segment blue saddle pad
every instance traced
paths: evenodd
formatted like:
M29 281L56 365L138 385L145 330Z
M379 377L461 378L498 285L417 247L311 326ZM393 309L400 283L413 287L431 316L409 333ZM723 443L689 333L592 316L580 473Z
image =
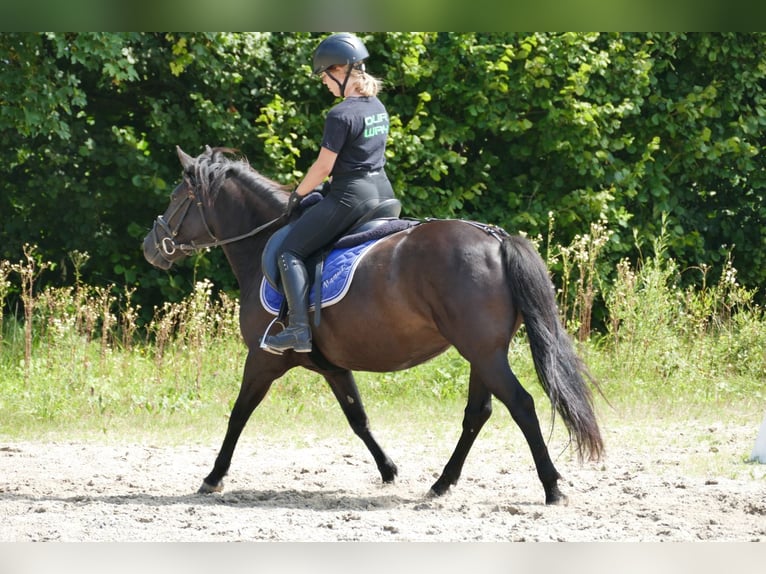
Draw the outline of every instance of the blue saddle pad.
M332 305L343 299L349 289L356 269L362 258L379 239L373 239L355 246L347 248L337 248L332 250L325 260L322 277L322 299L321 304L322 308ZM278 315L284 296L278 291L264 278L261 283L260 294L261 303L268 312L274 315ZM309 305L311 309L315 306L315 293L313 287L309 292Z

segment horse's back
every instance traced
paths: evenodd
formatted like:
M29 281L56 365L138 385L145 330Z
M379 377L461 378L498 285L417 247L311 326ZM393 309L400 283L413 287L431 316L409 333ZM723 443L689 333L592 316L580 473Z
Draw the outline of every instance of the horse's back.
M382 240L371 249L357 268L351 288L341 302L324 310L315 341L330 360L339 365L358 370L387 371L411 367L437 355L452 345L467 354L476 346L508 346L516 321L506 277L501 238L491 233L493 229L455 220L440 220L427 222Z

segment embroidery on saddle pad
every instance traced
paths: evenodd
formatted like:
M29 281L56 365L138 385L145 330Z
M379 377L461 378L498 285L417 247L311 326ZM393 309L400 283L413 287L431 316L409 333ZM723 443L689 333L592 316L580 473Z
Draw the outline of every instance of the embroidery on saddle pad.
M325 261L322 277L322 296L321 307L324 308L341 301L346 294L351 284L356 269L362 258L379 239L374 239L349 248L333 249L328 255ZM265 310L274 315L278 315L284 296L267 282L264 278L261 283L260 294L261 303ZM312 310L315 305L314 289L312 287L309 291L309 306Z

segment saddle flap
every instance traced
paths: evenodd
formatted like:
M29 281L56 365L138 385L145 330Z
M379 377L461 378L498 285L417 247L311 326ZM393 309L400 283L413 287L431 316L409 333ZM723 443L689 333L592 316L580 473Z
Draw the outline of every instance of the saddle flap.
M383 224L387 221L396 220L401 212L401 202L394 198L382 201L363 216L338 240L334 247L345 248L351 247L365 242L374 236L379 237L401 230L401 227L393 227L389 230L383 230ZM265 277L269 284L277 290L280 289L280 279L277 262L277 255L284 240L295 224L295 220L280 229L272 235L264 249L261 259L261 266ZM310 208L321 200L322 196L317 193L310 193L301 203L299 207L303 210Z
M277 230L269 239L262 253L261 260L261 267L265 278L274 289L279 290L281 281L278 268L277 255L283 241L294 225L294 221Z
M309 292L309 309L317 313L320 308L332 305L342 300L350 287L356 268L363 257L375 244L377 240L373 239L347 249L335 249L330 252L324 264L324 273L319 283L322 287L320 294L311 288ZM264 277L260 289L260 297L263 307L272 314L279 314L284 299L282 293L275 288Z

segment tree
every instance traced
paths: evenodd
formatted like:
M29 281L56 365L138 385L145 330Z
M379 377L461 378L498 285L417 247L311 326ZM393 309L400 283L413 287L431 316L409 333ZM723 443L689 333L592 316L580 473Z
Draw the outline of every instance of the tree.
M385 81L384 100L392 114L388 171L408 217L464 217L495 223L511 231L546 236L552 212L557 241L567 244L599 220L611 231L602 262L606 275L623 256L638 257L633 230L645 244L658 234L665 214L669 253L684 267L722 264L732 246L743 284L758 288L766 277L763 129L766 118L764 34L480 33L375 33L362 35L372 55L368 69ZM260 172L284 183L297 183L317 154L324 115L333 100L310 71L311 54L322 35L303 33L8 33L0 35L0 214L0 259L19 261L24 243L37 244L41 258L54 263L42 281L67 284L73 281L70 253L76 250L91 255L81 279L94 285L137 286L135 298L147 311L164 299L179 299L188 293L196 275L210 277L219 289L237 290L220 250L205 253L170 273L155 271L144 262L140 242L181 174L173 149L178 144L192 154L211 144L238 148Z

